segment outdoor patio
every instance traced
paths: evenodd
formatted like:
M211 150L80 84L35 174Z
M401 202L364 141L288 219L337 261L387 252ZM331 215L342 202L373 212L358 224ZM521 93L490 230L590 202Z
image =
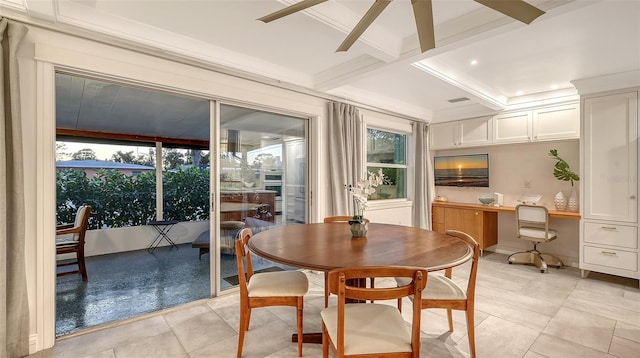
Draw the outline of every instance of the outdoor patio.
M89 282L83 282L79 275L74 275L57 277L56 290L56 336L66 335L84 329L142 315L210 297L210 254L205 254L198 260L198 249L192 248L190 244L180 244L178 249L172 249L168 246L160 247L150 254L146 249L103 255L86 257ZM235 256L222 254L220 263L222 275L221 285L223 289L231 287L238 277ZM254 259L255 270L272 267L276 265L260 258Z

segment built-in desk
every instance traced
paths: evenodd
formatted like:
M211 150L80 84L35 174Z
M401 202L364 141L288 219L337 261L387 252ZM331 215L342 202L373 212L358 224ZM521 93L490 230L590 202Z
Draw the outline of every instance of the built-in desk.
M457 230L465 232L474 237L479 244L481 250L497 244L498 213L515 213L515 207L502 206L498 207L494 206L487 206L479 204L448 202L432 202L432 230L443 233L447 230ZM581 217L579 213L563 212L553 210L549 210L550 217L580 220Z

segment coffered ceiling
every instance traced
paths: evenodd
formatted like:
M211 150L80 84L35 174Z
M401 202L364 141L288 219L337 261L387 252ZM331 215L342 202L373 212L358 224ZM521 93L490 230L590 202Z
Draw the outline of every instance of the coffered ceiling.
M331 0L266 24L255 19L297 2L289 0L0 0L0 10L21 15L56 26L77 27L108 34L227 67L309 88L321 92L432 122L489 114L529 101L567 98L577 93L570 81L640 69L640 0L526 0L547 12L528 26L470 0L433 0L436 48L420 53L410 0L394 0L347 52L334 52L339 45L371 5L374 0ZM452 104L449 99L469 98Z

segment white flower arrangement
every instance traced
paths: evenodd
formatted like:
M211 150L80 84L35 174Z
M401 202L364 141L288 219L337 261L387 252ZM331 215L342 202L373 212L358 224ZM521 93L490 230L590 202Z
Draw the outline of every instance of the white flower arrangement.
M345 185L345 187L354 199L355 209L356 213L354 214L352 222L358 222L362 223L364 219L364 211L367 207L368 196L376 192L374 188L384 183L384 175L380 167L377 174L368 171L368 178L360 180L357 182L356 186L350 185Z

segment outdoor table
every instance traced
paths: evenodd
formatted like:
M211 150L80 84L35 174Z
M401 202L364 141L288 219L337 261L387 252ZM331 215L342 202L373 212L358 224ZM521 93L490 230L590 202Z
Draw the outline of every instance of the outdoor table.
M168 233L175 224L180 222L176 220L164 220L160 221L151 221L147 224L151 226L158 232L156 236L147 250L151 253L157 248L163 239L167 241L171 245L172 249L174 246L177 250L178 247L171 239L168 235Z

